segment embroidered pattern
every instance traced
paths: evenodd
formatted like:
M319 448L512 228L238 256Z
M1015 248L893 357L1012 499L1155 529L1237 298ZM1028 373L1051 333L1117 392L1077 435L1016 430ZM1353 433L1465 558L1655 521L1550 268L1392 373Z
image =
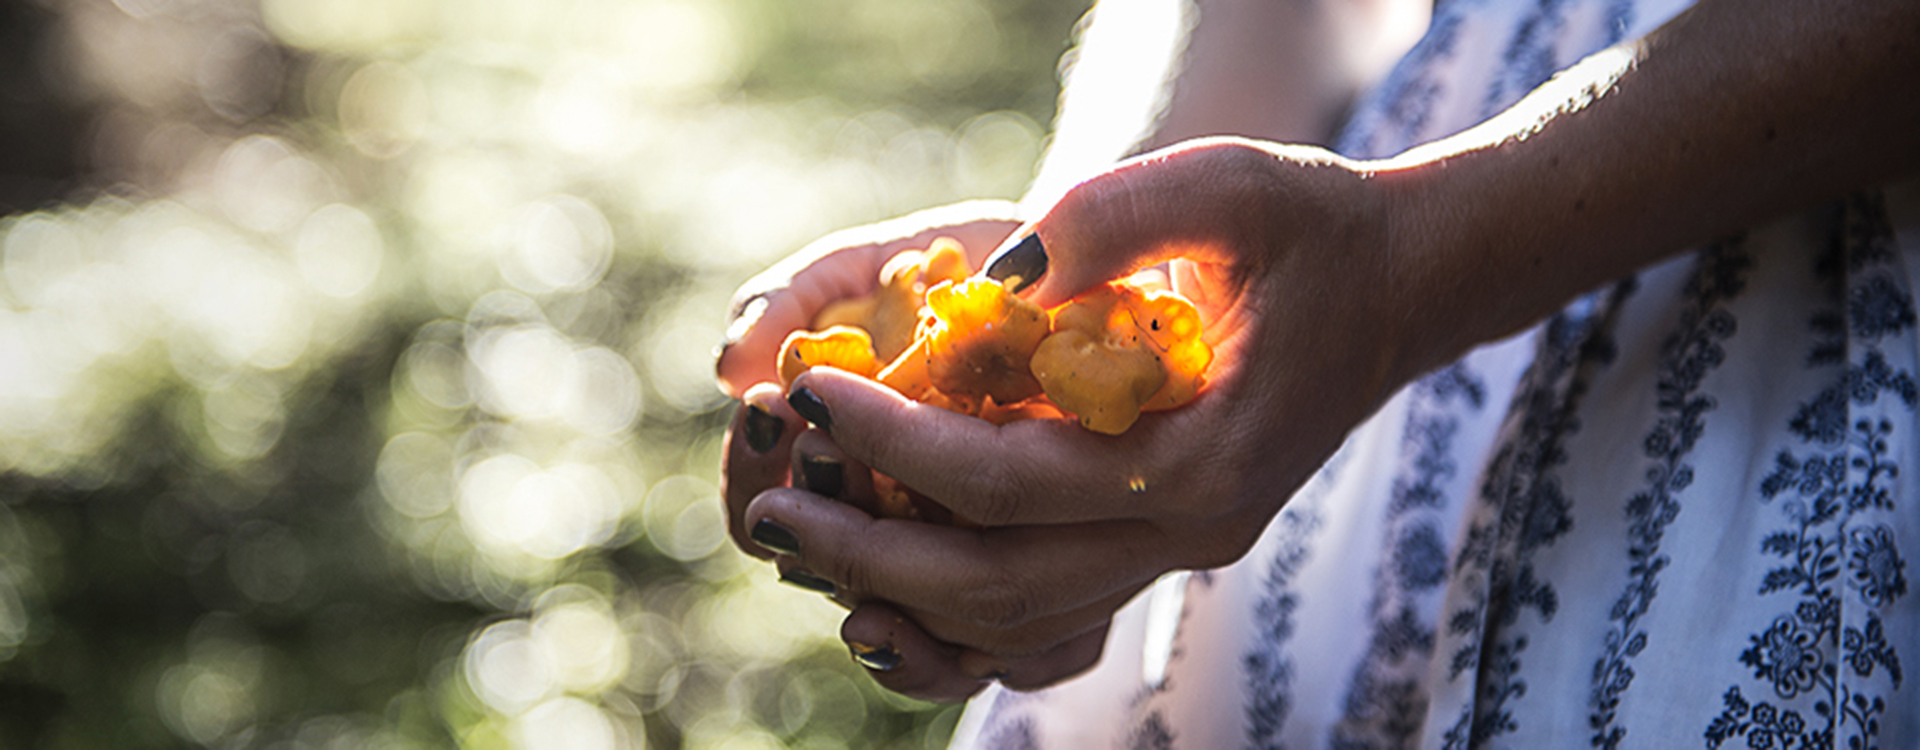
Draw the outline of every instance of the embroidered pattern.
M1424 676L1425 659L1408 661L1409 654L1430 655L1434 649L1435 626L1421 620L1412 600L1437 588L1446 579L1448 564L1446 545L1435 523L1448 504L1442 487L1459 469L1452 454L1453 439L1461 425L1460 411L1478 412L1485 407L1486 385L1463 364L1457 363L1421 380L1411 388L1402 442L1406 462L1395 481L1382 526L1390 552L1386 565L1376 572L1372 610L1373 629L1368 651L1355 667L1345 698L1344 718L1334 728L1333 746L1345 750L1409 747L1424 720L1429 700L1419 678Z
M1712 396L1698 392L1706 375L1726 359L1722 343L1736 332L1736 320L1723 304L1743 292L1751 262L1738 239L1712 245L1701 252L1693 275L1683 293L1687 301L1680 314L1678 329L1663 342L1656 385L1658 421L1642 442L1643 454L1657 462L1647 470L1648 487L1627 502L1629 581L1610 612L1611 627L1593 673L1590 722L1594 730L1591 746L1615 750L1626 735L1626 728L1615 723L1621 697L1636 675L1630 661L1644 649L1650 634L1639 626L1658 591L1658 577L1670 561L1660 548L1667 527L1682 510L1677 495L1692 483L1694 470L1687 458L1705 430L1704 415L1718 404Z
M1462 2L1436 2L1427 32L1394 68L1376 92L1372 105L1360 107L1343 132L1334 142L1336 152L1358 158L1377 158L1427 139L1431 113L1443 93L1439 75L1440 63L1453 55L1462 26Z
M984 746L993 750L1039 750L1032 719L1023 717L1005 724L997 728L986 742Z
M1174 746L1174 735L1168 727L1162 713L1155 711L1136 729L1129 745L1129 750L1171 750Z
M1248 746L1257 750L1276 750L1280 748L1279 735L1291 709L1292 660L1285 655L1285 646L1294 634L1294 614L1299 602L1291 582L1310 557L1308 542L1322 524L1317 509L1297 498L1277 519L1282 526L1280 543L1268 566L1264 594L1254 610L1261 631L1256 637L1256 648L1243 658L1248 694L1246 713L1249 724Z
M1898 423L1910 425L1917 398L1912 374L1888 364L1879 340L1915 326L1911 294L1895 281L1890 266L1891 230L1877 194L1848 198L1841 213L1839 251L1844 257L1824 261L1819 270L1830 279L1844 278L1844 320L1831 313L1815 318L1812 329L1821 341L1808 359L1809 367L1842 369L1833 384L1802 405L1788 425L1805 451L1782 450L1760 488L1762 502L1776 501L1789 526L1762 539L1760 552L1782 561L1762 578L1759 595L1792 594L1796 601L1750 640L1738 659L1782 704L1749 699L1736 684L1723 695L1724 708L1704 732L1708 749L1742 736L1751 747L1821 747L1876 748L1886 699L1875 691L1882 683L1897 689L1904 678L1897 652L1887 643L1879 611L1906 594L1903 562L1889 526L1873 523L1873 516L1895 509L1890 483L1900 473L1891 449L1896 422L1883 413L1904 406ZM1865 620L1848 623L1846 593L1852 589ZM1852 341L1837 347L1831 340L1851 331ZM1885 677L1879 684L1871 679L1877 670ZM1797 709L1810 703L1811 716Z
M1508 702L1526 693L1525 681L1518 677L1528 638L1516 630L1522 610L1533 609L1541 622L1550 622L1558 608L1558 591L1533 567L1532 555L1572 529L1571 501L1561 486L1555 470L1568 459L1564 442L1579 429L1577 411L1594 369L1612 361L1616 351L1610 335L1622 302L1636 286L1630 279L1601 294L1589 297L1550 319L1542 329L1538 354L1514 395L1502 443L1492 458L1481 492L1482 510L1469 528L1455 568L1455 587L1475 593L1471 601L1448 616L1448 635L1459 643L1450 662L1450 680L1473 670L1477 685L1471 717L1464 734L1469 746L1481 746L1494 737L1519 729Z

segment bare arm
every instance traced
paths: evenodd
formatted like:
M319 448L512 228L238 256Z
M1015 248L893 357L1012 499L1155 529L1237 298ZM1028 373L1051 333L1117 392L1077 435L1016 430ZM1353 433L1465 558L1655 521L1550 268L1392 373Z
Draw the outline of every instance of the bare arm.
M1044 308L1139 267L1173 260L1175 282L1204 309L1218 354L1207 391L1183 409L1149 415L1116 439L1045 419L993 425L911 403L869 381L827 369L802 374L792 389L849 460L892 476L988 527L969 530L874 518L792 489L763 492L745 511L751 525L768 524L794 543L784 561L867 597L893 602L906 617L858 612L842 631L848 641L897 648L883 684L935 698L968 694L989 674L1016 688L1050 684L1092 664L1099 635L1118 603L1168 569L1214 567L1242 557L1288 497L1397 386L1481 343L1531 324L1576 295L1699 242L1839 195L1920 172L1920 5L1908 0L1824 1L1706 0L1641 42L1596 56L1486 125L1388 160L1361 162L1307 147L1241 139L1191 141L1103 171L1072 189L1005 254L1044 270L1026 295Z
M1204 136L1229 135L1281 142L1324 144L1357 94L1380 77L1426 28L1430 0L1102 0L1091 14L1080 44L1072 53L1053 145L1023 206L1039 214L1075 183L1105 170L1124 157Z
M1457 356L1465 347L1524 327L1579 293L1679 250L1861 188L1913 175L1920 167L1920 5L1907 0L1772 3L1760 0L1707 0L1639 42L1599 54L1534 93L1509 113L1461 134L1371 166L1404 212L1395 231L1397 285L1423 304L1404 313L1413 320L1450 310L1478 311L1449 334L1422 339L1432 346L1408 352L1404 376Z

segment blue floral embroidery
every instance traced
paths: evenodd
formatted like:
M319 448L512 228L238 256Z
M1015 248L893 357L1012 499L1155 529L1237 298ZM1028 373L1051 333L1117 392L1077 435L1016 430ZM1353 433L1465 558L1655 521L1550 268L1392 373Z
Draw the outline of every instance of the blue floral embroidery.
M1557 38L1565 24L1566 0L1540 0L1534 11L1519 23L1502 54L1502 67L1485 96L1482 109L1483 118L1490 117L1511 106L1527 93L1538 87L1564 66L1559 61Z
M1884 627L1878 613L1869 613L1865 629L1846 628L1842 637L1842 647L1847 656L1848 665L1861 677L1871 677L1876 665L1884 667L1894 684L1898 685L1903 679L1903 674L1897 654L1885 641Z
M1408 413L1403 431L1404 456L1410 456L1395 481L1383 524L1390 546L1388 565L1376 574L1372 607L1373 629L1368 651L1356 665L1347 689L1343 719L1334 728L1333 747L1348 750L1409 747L1424 720L1429 699L1420 682L1424 660L1410 664L1405 661L1410 654L1430 655L1434 649L1435 627L1421 620L1409 598L1444 584L1448 569L1448 552L1432 517L1446 508L1443 484L1458 471L1451 446L1461 424L1461 411L1479 412L1485 405L1485 384L1463 364L1456 363L1419 381L1409 391Z
M1173 750L1175 737L1167 725L1163 715L1157 711L1150 714L1143 724L1136 729L1128 746L1129 750Z
M1756 750L1797 750L1832 747L1832 736L1826 731L1809 731L1809 726L1800 714L1793 710L1780 710L1770 703L1749 704L1737 687L1733 687L1722 697L1726 709L1707 731L1710 747L1716 747L1731 737L1745 735L1750 747Z
M1024 717L1003 725L996 729L983 746L992 750L1039 750L1032 719Z
M1594 369L1611 361L1616 354L1611 334L1622 301L1637 287L1631 278L1608 291L1582 300L1549 320L1541 332L1540 350L1515 395L1509 412L1508 436L1494 455L1479 495L1490 511L1470 525L1456 568L1456 588L1476 593L1468 605L1455 610L1448 619L1448 634L1460 642L1450 662L1450 680L1472 669L1476 672L1476 693L1464 736L1471 747L1519 729L1508 703L1526 693L1525 681L1518 677L1528 638L1516 629L1522 610L1534 609L1541 622L1550 622L1558 607L1558 591L1533 567L1532 556L1572 528L1571 501L1561 486L1555 469L1566 462L1565 440L1579 429L1578 409Z
M1907 587L1904 575L1905 562L1897 552L1889 526L1880 525L1869 528L1856 528L1849 533L1853 552L1848 565L1851 585L1860 591L1863 600L1871 607L1883 606L1906 593Z
M1870 515L1894 510L1890 482L1899 472L1890 444L1896 421L1863 413L1893 408L1879 397L1891 392L1910 414L1917 402L1914 376L1891 365L1877 346L1880 339L1915 327L1911 294L1894 282L1883 266L1890 258L1891 230L1877 194L1849 197L1841 213L1839 250L1845 257L1825 259L1818 271L1837 280L1844 264L1846 292L1833 291L1833 300L1845 308L1844 322L1831 313L1815 318L1813 329L1820 342L1807 362L1814 367L1842 367L1836 382L1803 405L1787 426L1808 447L1805 455L1783 449L1760 487L1762 501L1777 501L1791 525L1762 539L1761 551L1784 562L1763 576L1760 595L1794 594L1799 598L1790 613L1777 616L1762 632L1751 635L1738 660L1784 701L1806 696L1817 719L1809 723L1766 702L1751 704L1735 684L1723 697L1725 708L1705 730L1706 747L1716 749L1731 738L1744 736L1752 747L1831 747L1843 737L1848 749L1875 749L1886 702L1866 685L1846 678L1842 666L1863 680L1881 669L1896 690L1904 678L1896 651L1887 643L1879 610L1906 594L1905 567L1889 526L1871 523ZM1844 589L1852 588L1866 608L1864 626L1843 622ZM1858 363L1849 362L1846 345L1832 343L1845 330L1854 334L1849 346L1862 352Z
M1458 718L1443 735L1443 741L1442 750L1467 750L1473 723L1473 705L1463 707Z
M1432 110L1442 94L1437 72L1438 64L1453 56L1462 25L1462 2L1436 2L1427 32L1393 69L1369 102L1358 108L1341 135L1334 140L1336 152L1358 158L1378 158L1425 139Z
M1686 460L1705 430L1704 415L1717 405L1712 396L1697 392L1707 374L1726 359L1722 343L1736 331L1736 321L1723 305L1745 290L1745 273L1753 264L1737 240L1712 245L1702 252L1684 293L1688 301L1680 314L1678 330L1663 341L1661 364L1656 383L1658 420L1643 442L1644 455L1658 462L1647 470L1648 488L1631 498L1625 507L1629 523L1629 581L1610 612L1611 627L1593 673L1590 722L1592 746L1615 750L1626 735L1626 728L1616 724L1616 709L1636 674L1630 662L1644 649L1650 634L1639 626L1658 591L1658 577L1670 561L1660 548L1667 527L1682 510L1677 495L1692 483L1693 467Z
M1035 700L1034 695L1001 689L995 696L980 732L981 742L979 746L988 750L1039 750L1033 717L1021 710L1021 706Z
M1294 613L1299 604L1291 582L1307 561L1311 551L1308 543L1322 524L1317 510L1299 497L1279 517L1282 539L1268 566L1265 593L1255 608L1256 621L1261 629L1254 649L1243 658L1248 688L1248 703L1245 709L1249 724L1248 746L1256 750L1276 750L1280 747L1279 734L1290 712L1293 663L1285 653L1285 646L1294 633Z

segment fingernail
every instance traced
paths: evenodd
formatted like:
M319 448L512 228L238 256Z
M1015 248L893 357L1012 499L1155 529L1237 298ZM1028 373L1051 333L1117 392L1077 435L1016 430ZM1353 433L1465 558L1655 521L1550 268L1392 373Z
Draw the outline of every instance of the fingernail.
M802 481L808 491L830 498L838 498L843 494L845 477L844 465L838 460L824 456L806 455L801 458Z
M808 590L831 596L836 593L836 585L829 581L798 568L793 568L781 573L780 580L784 583Z
M768 519L763 518L755 524L750 533L750 538L759 545L780 554L795 556L799 556L800 546L797 537L792 531Z
M1030 234L992 263L986 272L986 276L1007 285L1012 293L1018 293L1026 289L1039 280L1048 270L1048 256L1038 234Z
M1009 675L1009 671L1003 668L1001 669L996 669L988 673L985 677L990 680L999 681L1006 679Z
M765 454L775 447L785 428L784 421L760 405L750 403L745 420L745 429L748 445L756 454Z
M793 390L787 397L789 403L796 412L809 422L823 430L831 430L832 419L827 406L819 397L806 387L801 387Z
M849 641L849 647L853 660L868 669L880 672L887 672L898 668L903 660L899 652L891 647L876 647Z

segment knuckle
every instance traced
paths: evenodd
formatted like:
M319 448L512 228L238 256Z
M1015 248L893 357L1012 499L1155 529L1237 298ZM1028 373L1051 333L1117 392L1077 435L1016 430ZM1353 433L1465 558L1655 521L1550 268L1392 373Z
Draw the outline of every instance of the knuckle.
M1196 522L1220 517L1230 512L1235 506L1233 494L1220 478L1226 476L1218 456L1187 449L1157 452L1148 471L1147 485L1154 488L1165 487L1171 492L1159 506L1159 512L1172 519Z
M1182 567L1205 570L1224 567L1235 563L1249 551L1258 540L1264 524L1235 520L1214 525L1210 532L1195 535L1195 544L1188 545L1190 551L1186 562Z
M1020 520L1034 489L1030 474L1000 455L967 462L961 468L960 480L967 489L972 502L968 503L975 521L989 527L1010 525Z
M1017 659L1029 658L1043 653L1057 645L1058 639L1031 628L1017 628L1003 631L996 631L985 638L980 650L998 657Z
M904 402L885 405L873 420L859 420L858 429L847 430L837 421L833 438L841 448L870 467L883 470L915 462L914 448L926 444L926 437L919 434L918 424L906 411L908 407Z
M1187 504L1192 514L1201 518L1219 518L1230 514L1238 506L1232 494L1219 487L1207 486L1200 489L1196 496Z
M1196 550L1192 567L1196 569L1205 570L1220 568L1229 565L1239 558L1240 554L1234 551L1234 545L1208 544Z
M817 566L816 571L841 587L845 592L871 593L875 591L876 577L865 558L858 554L835 554L820 556L808 556L807 563L811 566Z
M1015 577L1004 573L993 575L962 593L958 602L957 618L969 624L995 633L990 638L1004 638L1004 632L1027 623L1035 609L1032 592Z

